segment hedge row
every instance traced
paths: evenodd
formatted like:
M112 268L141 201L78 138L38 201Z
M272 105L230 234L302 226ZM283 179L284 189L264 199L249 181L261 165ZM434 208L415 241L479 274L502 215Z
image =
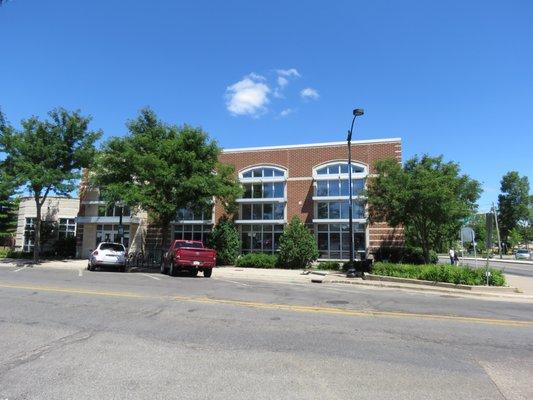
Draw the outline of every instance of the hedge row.
M484 285L486 281L485 273L486 269L482 268L471 268L463 266L454 266L446 264L441 265L430 264L426 265L401 264L378 262L374 264L372 273L377 275L417 279L438 282L444 282L456 284L475 285ZM506 282L503 273L499 270L490 268L491 275L489 279L489 285L496 286L504 286Z

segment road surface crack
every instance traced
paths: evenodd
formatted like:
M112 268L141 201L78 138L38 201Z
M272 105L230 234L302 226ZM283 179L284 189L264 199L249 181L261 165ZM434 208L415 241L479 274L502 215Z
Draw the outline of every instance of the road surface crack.
M96 333L93 331L79 331L70 335L64 336L47 344L38 347L30 351L21 353L0 364L0 377L11 370L20 366L31 362L43 356L44 355L67 346L73 344L89 340Z

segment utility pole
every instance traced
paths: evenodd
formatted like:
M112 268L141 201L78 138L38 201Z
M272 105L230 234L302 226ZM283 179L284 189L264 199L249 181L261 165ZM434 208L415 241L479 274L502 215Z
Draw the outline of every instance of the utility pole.
M500 234L499 228L498 219L495 206L493 201L492 205L492 209L494 216L496 226L497 236L498 241L499 255L500 259L502 259L502 250Z

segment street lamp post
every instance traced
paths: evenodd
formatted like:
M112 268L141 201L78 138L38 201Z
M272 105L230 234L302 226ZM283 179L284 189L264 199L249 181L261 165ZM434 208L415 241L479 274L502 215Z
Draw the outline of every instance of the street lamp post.
M124 229L123 224L123 209L125 205L124 201L119 201L115 203L117 204L115 205L119 207L119 216L118 235L118 243L123 244Z
M358 273L355 268L354 259L354 244L353 221L353 204L352 173L351 150L351 142L354 123L357 116L361 116L365 113L363 109L353 109L353 117L350 130L349 129L347 138L348 150L348 159L349 181L349 224L350 246L350 261L349 268L347 272L347 277L356 277Z

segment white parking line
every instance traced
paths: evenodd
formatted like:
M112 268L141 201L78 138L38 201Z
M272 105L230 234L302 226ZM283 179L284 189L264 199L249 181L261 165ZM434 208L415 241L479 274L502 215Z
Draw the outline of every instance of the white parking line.
M153 276L148 274L142 273L140 274L156 280L160 280L160 278L158 277Z
M212 279L217 280L225 282L233 283L239 285L246 286L250 286L252 285L248 284L231 280L229 280L218 278L214 278Z
M26 266L24 266L22 267L17 269L12 272L17 272L22 270L26 268Z
M83 275L82 269L79 269L78 272L78 276L80 277L84 276Z

